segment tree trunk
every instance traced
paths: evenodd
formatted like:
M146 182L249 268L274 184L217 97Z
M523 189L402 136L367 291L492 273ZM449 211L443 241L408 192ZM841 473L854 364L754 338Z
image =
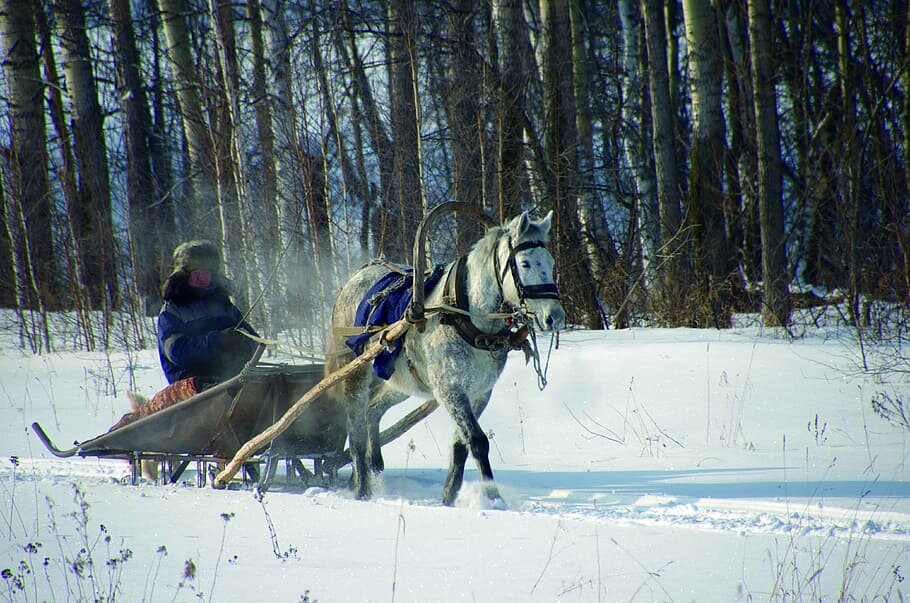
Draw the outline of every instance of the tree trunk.
M754 144L754 106L752 90L752 82L746 32L746 8L744 0L725 0L726 7L723 31L725 32L725 59L728 93L726 97L729 115L730 145L726 163L727 200L726 221L730 252L737 255L745 278L754 283L761 279L760 233L758 215L758 206L754 185L757 171Z
M237 61L236 40L231 3L227 0L210 0L210 11L218 53L225 105L224 131L226 136L226 149L218 151L216 160L220 166L221 187L225 191L218 200L222 210L222 225L225 261L236 284L235 296L242 300L242 304L257 316L252 322L267 330L269 314L260 306L251 308L252 296L262 290L259 280L260 268L258 264L259 250L257 243L260 239L254 236L253 213L247 189L246 155L240 140L241 124L239 78Z
M657 187L661 241L660 252L661 263L658 267L655 291L657 299L652 305L663 315L662 319L674 325L686 324L685 314L686 310L685 298L688 292L688 285L683 279L687 248L687 236L681 229L680 190L674 140L674 108L671 101L669 73L667 67L666 34L660 0L641 0L644 19L646 43L649 66L649 88L651 104L655 169L657 177Z
M15 259L11 224L8 219L10 209L7 204L5 195L3 179L0 177L0 282L5 283L0 289L0 308L15 308L17 297L17 280L15 270Z
M412 238L425 211L420 179L419 128L417 93L416 5L414 0L389 0L388 15L390 36L387 45L389 61L389 91L394 164L394 172L397 183L397 199L390 214L395 213L392 221L394 238L386 248L390 259L401 261L410 259Z
M266 53L271 70L269 74L269 95L272 101L272 123L274 139L274 167L276 180L278 236L273 242L277 249L286 250L284 262L285 280L279 290L286 291L287 318L300 325L315 322L311 313L315 309L311 303L309 282L313 279L314 266L303 231L305 225L302 211L304 194L303 176L300 167L297 133L298 127L291 73L291 52L292 46L285 15L285 4L283 0L261 0L266 43Z
M158 259L164 252L161 231L167 226L157 221L155 208L160 196L152 174L151 157L149 145L152 136L145 86L139 71L139 56L136 46L129 0L108 0L111 14L117 73L117 93L122 108L127 161L126 168L131 260L135 285L143 301L147 313L158 308L160 301L159 287L164 275L160 273Z
M556 216L555 256L560 275L561 290L569 321L593 329L604 328L603 316L598 306L591 268L580 237L581 229L578 218L578 138L575 117L576 106L574 96L571 46L572 37L567 0L541 0L544 51L542 65L544 90L546 155L548 172L545 176L549 201Z
M578 135L578 196L581 237L595 283L600 285L594 293L599 296L608 273L618 259L615 243L607 227L603 206L596 193L595 170L590 90L591 71L585 37L587 16L577 2L569 2L569 13L571 28L571 49L576 122Z
M314 137L301 153L301 169L304 185L304 200L310 244L311 255L315 269L314 278L310 284L313 312L320 312L332 306L332 292L334 292L332 266L332 245L330 228L328 188L325 174L327 165L326 151L322 143ZM326 316L319 315L319 324L326 324ZM319 43L314 39L313 44Z
M910 94L906 93L910 88L910 0L906 5L906 26L903 59L903 68L901 72L905 93L902 112L904 156L904 171L905 187L910 190ZM903 270L903 285L905 293L905 298L910 297L910 212L905 211L895 216L897 226L895 233L900 254L898 265ZM909 204L905 198L902 205L907 208Z
M43 81L39 72L39 59L35 41L34 3L24 0L2 0L0 4L0 39L3 45L1 57L8 85L11 150L10 148L10 183L6 198L14 209L13 214L19 216L22 228L15 242L17 272L20 279L18 286L21 296L17 303L21 310L32 309L51 310L60 309L63 300L60 283L55 268L57 264L53 248L52 205L47 170L47 140L43 109ZM50 348L46 333L44 347Z
M80 264L85 272L85 279L92 307L96 309L107 309L119 306L118 270L115 256L109 175L101 110L98 100L83 9L79 0L54 0L54 8L63 54L66 85L72 108L73 147L78 171L78 201L75 208L73 228L78 243L77 252L81 252Z
M619 0L618 9L622 32L622 65L623 69L621 122L623 126L620 136L622 159L618 181L627 191L630 221L626 230L626 241L622 264L615 287L618 291L608 296L607 301L620 309L613 321L617 328L628 326L630 307L636 304L643 308L647 306L651 283L655 283L656 271L659 263L660 233L659 207L653 157L653 133L648 88L645 84L649 67L643 47L644 33L640 4L635 0Z
M339 35L335 39L336 48L345 64L350 64L355 111L353 115L354 120L365 125L378 164L379 178L379 211L371 214L370 223L376 255L385 255L390 244L389 238L396 229L392 223L395 218L388 210L396 196L395 184L393 180L394 168L394 158L391 141L384 125L360 56L356 36L347 18L347 3L341 0L342 28L348 37L346 41Z
M189 236L209 238L221 242L223 235L219 226L216 234L211 231L211 220L201 218L213 209L218 198L217 167L210 139L209 126L203 112L203 103L190 43L184 17L186 6L181 0L157 0L167 43L169 60L176 87L176 96L179 104L188 151L190 176L190 188L184 215Z
M619 12L622 29L622 61L624 76L622 115L623 132L621 137L625 164L632 173L630 194L640 207L638 228L641 239L641 248L646 269L651 277L657 261L657 252L661 241L658 198L654 178L653 151L650 106L647 88L643 83L642 74L647 74L648 68L642 48L643 32L640 8L635 0L619 0Z
M149 92L151 100L152 115L151 134L149 141L152 169L157 195L157 201L154 207L154 219L159 228L162 245L158 251L157 266L160 277L169 274L172 267L172 251L179 242L176 217L176 209L178 205L186 205L180 192L181 186L175 183L173 162L168 135L169 118L165 110L165 97L170 96L165 89L171 88L163 76L162 59L166 53L161 50L160 14L150 6L145 6L146 10L151 13L150 36L152 40L152 79ZM156 315L159 309L156 305L152 310ZM159 277L159 284L163 279Z
M340 121L335 109L336 103L323 60L321 25L319 20L315 17L311 20L312 42L312 61L325 114L328 130L327 141L334 144L337 152L339 167L342 175L341 182L342 197L346 212L351 200L359 200L362 207L369 204L368 191L361 181L348 153L343 135L344 128ZM309 188L313 194L319 194L319 198L312 198L313 210L319 208L320 215L315 238L317 263L323 275L322 284L324 291L323 298L328 306L332 304L331 295L336 289L332 258L335 253L332 244L330 229L328 189L322 164L328 151L324 150L320 158L320 164L315 166L313 174L315 178ZM310 0L310 9L313 14L317 13L316 0Z
M831 65L837 65L837 32L834 27L835 13L833 6L799 7L804 11L790 16L791 36L800 36L790 42L790 48L800 48L799 63L793 70L800 74L791 77L796 93L807 108L807 122L804 126L797 121L798 132L806 137L806 157L805 174L798 175L807 185L805 192L805 249L800 260L804 267L803 276L807 282L833 290L849 288L848 260L844 252L847 245L843 228L841 200L845 194L842 190L843 141L839 117L842 110L837 87L830 83L832 76ZM809 22L805 29L805 39L800 39L802 32L791 24ZM812 13L823 8L822 15L813 18ZM798 120L801 116L801 110L797 107L795 115ZM824 23L824 27L816 27L816 23ZM839 166L833 173L832 166Z
M264 250L269 270L274 270L277 265L279 248L274 243L280 241L276 203L277 196L275 172L275 162L273 126L271 104L268 92L265 53L263 45L263 31L262 14L259 0L246 0L246 12L250 29L249 33L252 58L252 86L250 91L256 119L256 139L259 145L261 182L260 201L264 218L263 233L268 242Z
M88 287L85 262L89 256L84 249L88 243L77 235L77 224L82 224L85 218L77 183L77 169L73 151L73 143L64 108L63 89L63 80L59 75L50 28L44 6L37 3L34 12L46 81L54 83L47 90L48 106L53 128L59 142L58 152L62 161L57 176L60 182L64 211L67 218L60 226L66 244L62 254L66 265L71 307L75 312L81 336L87 350L95 349L95 335L90 316L93 292L97 293L100 289Z
M905 91L910 91L910 0L905 4L906 14L906 27L903 54L903 67L901 75L905 92L902 113L903 135L903 145L904 175L906 186L910 189L910 94ZM905 277L907 287L910 292L910 250L906 245L903 249L904 257L904 265L907 270ZM905 241L906 244L910 245L910 241Z
M850 33L849 29L851 21L846 0L836 0L835 5L838 49L838 80L841 102L841 129L839 139L841 146L843 167L840 171L842 199L839 214L842 221L845 239L850 298L850 315L855 325L860 325L861 319L859 307L861 290L861 271L859 251L861 233L859 225L860 219L860 175L861 165L860 133L857 121L857 110L851 66Z
M472 205L480 209L485 208L483 159L482 152L484 134L479 99L482 94L481 79L476 58L475 31L475 20L479 9L476 0L457 0L454 4L444 9L451 46L447 77L442 78L446 101L446 110L451 138L454 197L456 201ZM457 254L466 253L470 245L479 238L482 232L477 222L455 214L456 228Z
M703 327L725 328L729 326L732 318L729 278L732 268L726 242L724 211L723 169L725 145L725 134L721 102L723 78L717 15L709 0L683 0L689 63L692 110L692 132L690 140L689 214L692 225L695 257L695 275L699 299L697 307L696 323Z
M525 166L525 150L524 146L526 99L529 69L524 40L527 36L527 27L520 0L496 0L498 18L497 23L501 39L501 84L498 114L499 122L498 126L499 134L497 167L498 177L498 221L502 222L518 214L521 208L528 205L530 198L529 184Z
M756 142L758 161L758 183L762 249L763 287L763 316L766 326L787 326L790 320L789 281L786 263L781 176L781 159L776 99L774 85L776 80L771 61L771 38L772 26L768 0L749 0L749 33L752 44L751 49L753 87L755 92Z
M357 193L361 200L360 225L358 236L360 254L363 259L371 257L370 242L373 233L371 227L375 213L373 209L376 204L376 187L370 183L366 167L364 138L363 131L366 121L365 112L361 110L361 104L356 89L366 82L361 82L347 51L342 33L347 23L344 13L346 6L342 1L340 10L335 12L341 13L341 17L336 17L338 22L334 27L331 35L333 45L343 63L352 66L351 80L354 91L347 94L351 107L351 128L353 132L353 155L351 169L352 178L356 183ZM336 135L341 147L340 130ZM384 172L380 164L380 179ZM353 267L348 265L349 270Z

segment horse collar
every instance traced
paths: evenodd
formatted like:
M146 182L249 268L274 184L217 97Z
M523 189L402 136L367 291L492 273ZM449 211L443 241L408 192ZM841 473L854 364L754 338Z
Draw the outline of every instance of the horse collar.
M450 269L444 285L444 296L454 300L454 306L466 314L452 312L443 314L441 322L453 327L463 340L473 347L486 351L497 352L506 352L510 349L521 347L513 340L515 336L508 326L494 333L487 333L478 329L467 314L470 310L467 289L467 256L461 256Z

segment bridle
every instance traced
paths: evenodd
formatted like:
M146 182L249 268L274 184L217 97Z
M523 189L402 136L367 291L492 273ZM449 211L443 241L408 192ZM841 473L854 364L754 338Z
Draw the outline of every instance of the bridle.
M497 245L493 253L494 268L499 288L505 302L504 282L507 270L511 273L512 279L518 294L520 308L524 308L526 299L560 299L560 294L556 282L533 285L525 285L520 278L516 258L517 254L528 249L539 248L545 248L545 243L539 240L527 241L513 247L511 235L508 239L509 253L505 267L500 268L500 260Z
M453 326L461 337L469 344L478 349L504 354L513 349L523 349L527 355L534 355L527 341L529 334L533 335L533 323L525 302L529 299L561 299L556 283L526 285L521 281L515 256L522 251L545 246L542 241L527 241L513 247L511 235L508 240L509 254L505 267L501 266L498 244L493 249L494 272L502 299L502 312L487 316L503 318L507 324L496 333L488 333L477 328L472 321L467 291L467 255L456 260L449 271L444 283L444 297L454 302L449 310L442 311L441 322ZM506 301L504 283L507 273L511 274L519 299L518 308Z

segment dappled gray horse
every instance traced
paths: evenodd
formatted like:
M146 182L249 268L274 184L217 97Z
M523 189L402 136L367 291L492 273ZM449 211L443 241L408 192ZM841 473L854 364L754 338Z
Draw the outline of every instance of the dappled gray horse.
M435 400L446 409L456 425L450 465L444 486L443 503L452 505L461 486L468 452L475 458L489 499L499 499L489 460L489 440L477 422L503 369L509 349L518 349L529 328L550 332L564 327L565 315L554 280L554 260L546 248L552 221L552 211L543 220L534 220L525 212L502 226L491 226L467 255L446 266L438 283L425 296L427 324L422 332L412 327L406 334L400 354L393 361L394 370L387 380L381 379L370 365L366 365L333 390L337 401L346 405L355 494L359 498L370 497L370 472L378 473L384 470L379 438L379 421L385 410L411 396ZM325 373L330 374L354 358L353 352L347 347L344 331L355 324L355 312L368 290L390 272L390 264L372 263L356 272L338 294L333 311L333 332L330 338Z

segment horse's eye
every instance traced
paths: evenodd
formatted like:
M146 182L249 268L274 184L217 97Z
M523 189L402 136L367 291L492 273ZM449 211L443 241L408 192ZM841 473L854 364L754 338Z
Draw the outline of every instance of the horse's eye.
M521 267L526 269L529 268L530 268L530 263L527 261L522 261L521 263Z

